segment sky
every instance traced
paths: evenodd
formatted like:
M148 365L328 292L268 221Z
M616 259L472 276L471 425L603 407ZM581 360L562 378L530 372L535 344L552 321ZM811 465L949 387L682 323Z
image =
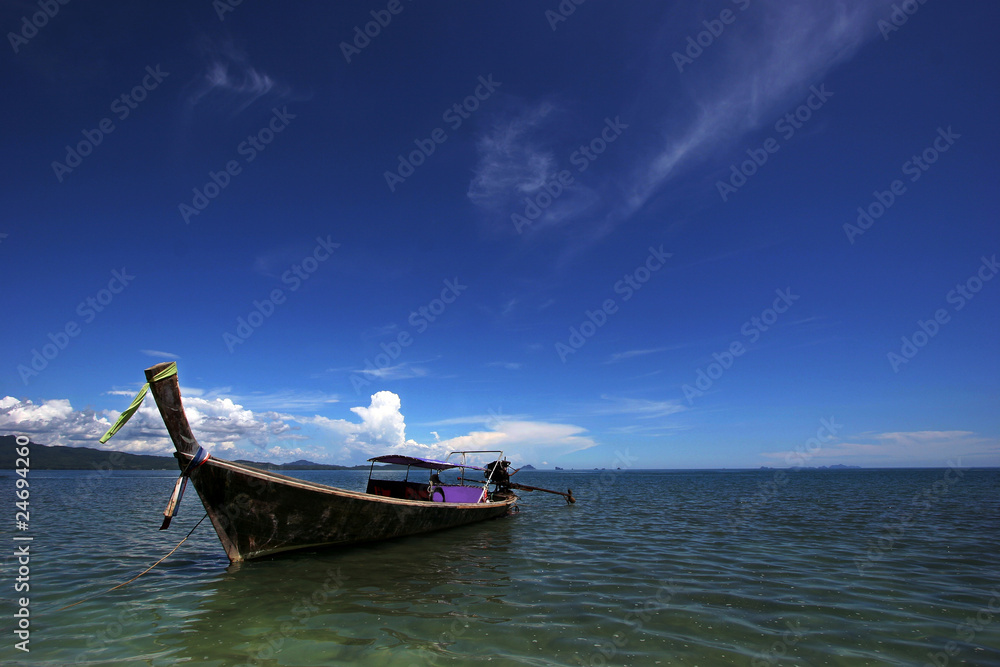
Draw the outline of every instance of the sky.
M1000 283L997 185L1000 6L993 2L814 0L445 3L404 0L328 3L142 2L60 3L4 2L0 15L4 33L0 239L4 324L0 329L0 432L26 435L37 443L92 447L142 386L144 367L176 360L188 417L201 444L221 458L353 464L386 452L438 457L459 449L503 450L512 461L542 468L753 468L844 464L866 466L1000 466ZM105 448L164 455L173 451L151 399Z

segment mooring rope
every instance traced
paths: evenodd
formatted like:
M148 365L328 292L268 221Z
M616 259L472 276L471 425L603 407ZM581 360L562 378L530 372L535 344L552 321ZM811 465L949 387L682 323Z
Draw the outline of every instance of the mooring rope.
M104 591L86 597L74 603L55 610L56 612L65 610L125 586L131 583L150 571L174 553L190 536L208 516L207 512L195 525L181 541L169 552L149 567L134 577L125 582Z

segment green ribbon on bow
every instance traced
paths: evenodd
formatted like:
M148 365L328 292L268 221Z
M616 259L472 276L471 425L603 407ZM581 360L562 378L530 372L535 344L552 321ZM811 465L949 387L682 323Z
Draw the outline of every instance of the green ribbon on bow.
M100 438L99 442L103 444L112 438L136 412L141 405L149 389L149 383L146 383L139 392L130 405L119 417L109 430ZM162 380L177 374L177 369L176 362L171 362L165 369L153 377L152 381L154 382Z

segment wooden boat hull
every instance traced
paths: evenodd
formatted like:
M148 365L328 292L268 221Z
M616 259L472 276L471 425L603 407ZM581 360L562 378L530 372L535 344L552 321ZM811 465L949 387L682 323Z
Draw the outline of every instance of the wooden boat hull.
M230 560L236 562L294 550L334 547L382 540L454 527L505 515L518 498L513 493L495 494L489 502L469 503L436 502L395 498L331 487L212 457L188 474ZM160 364L145 370L149 386L174 445L181 470L185 470L199 448L184 412L176 373L161 379L156 376L170 364Z
M211 459L191 473L191 479L231 561L241 561L293 550L334 547L382 540L459 526L505 515L516 499L513 495L498 501L483 503L445 503L389 498L321 485L219 459ZM186 466L190 456L178 455L182 466Z

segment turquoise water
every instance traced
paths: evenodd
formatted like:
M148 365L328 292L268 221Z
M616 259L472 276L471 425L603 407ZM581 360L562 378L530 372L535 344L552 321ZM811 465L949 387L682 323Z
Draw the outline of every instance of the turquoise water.
M208 521L164 563L130 585L62 611L56 609L129 579L169 551L204 514L191 489L169 531L157 531L175 474L31 471L31 526L31 543L30 654L13 649L13 593L12 520L5 522L3 664L60 665L327 665L331 664L416 665L1000 665L1000 470L923 470L683 472L521 472L517 481L558 489L573 488L576 506L548 494L522 492L521 511L506 518L434 534L344 550L294 555L230 567ZM297 476L348 488L362 488L368 473L316 471ZM13 488L10 474L0 484Z

